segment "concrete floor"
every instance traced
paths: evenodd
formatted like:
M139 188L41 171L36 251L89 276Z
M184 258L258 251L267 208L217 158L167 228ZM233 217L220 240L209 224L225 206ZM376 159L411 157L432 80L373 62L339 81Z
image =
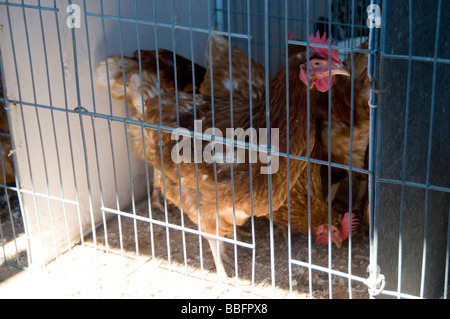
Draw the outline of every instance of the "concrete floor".
M19 298L23 299L46 298L119 298L123 299L170 298L273 298L273 293L270 283L258 283L252 287L249 281L239 279L237 287L233 279L228 283L218 282L215 272L199 269L174 262L170 265L163 259L151 259L144 257L129 258L111 253L107 254L97 251L88 246L76 246L70 251L59 257L58 261L50 264L45 269L32 271L20 270L9 266L4 263L0 264L0 299ZM289 291L276 287L276 298L284 298L289 297ZM306 294L294 292L293 298L308 298Z

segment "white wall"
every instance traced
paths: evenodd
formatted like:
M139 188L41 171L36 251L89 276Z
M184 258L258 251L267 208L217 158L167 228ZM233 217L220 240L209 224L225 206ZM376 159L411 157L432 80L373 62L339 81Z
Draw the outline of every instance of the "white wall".
M23 213L29 237L33 267L38 267L55 258L58 254L77 242L96 225L102 222L101 205L114 209L125 209L131 205L131 185L134 185L135 200L147 195L145 169L145 164L131 155L128 162L125 128L123 123L65 111L81 106L89 111L104 114L125 117L125 102L113 100L111 106L107 92L91 83L90 63L94 69L105 56L120 54L119 21L105 17L103 30L101 17L88 16L86 26L84 13L81 16L81 28L72 30L66 26L68 1L57 0L57 11L39 10L34 8L0 5L0 20L3 27L0 32L0 48L8 99L23 102L9 105L9 113L14 144L17 149L15 156L19 181L22 192ZM124 55L130 55L138 47L136 24L124 21L121 25ZM208 8L206 1L192 0L192 27L199 28L208 28ZM175 30L176 52L191 59L191 32L184 30ZM189 26L188 0L174 0L174 24ZM140 49L155 49L154 27L150 25L139 25ZM169 0L156 0L157 22L172 24L172 11ZM203 64L204 49L207 34L194 32L192 51L196 62ZM157 27L158 47L173 50L171 28ZM153 21L153 1L139 0L138 5L138 19ZM120 0L120 13L122 17L134 18L134 0ZM117 0L104 0L104 15L118 15ZM87 0L87 12L100 13L100 0ZM53 7L53 0L41 0L41 7ZM59 108L52 111L44 108L34 108L34 104ZM84 12L83 0L71 1L79 5ZM37 6L38 1L27 0L25 4ZM8 1L20 4L20 0ZM74 42L77 50L74 55Z

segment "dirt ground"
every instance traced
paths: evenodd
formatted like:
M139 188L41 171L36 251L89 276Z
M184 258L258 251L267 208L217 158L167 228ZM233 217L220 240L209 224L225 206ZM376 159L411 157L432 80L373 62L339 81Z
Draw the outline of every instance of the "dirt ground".
M50 264L43 270L30 274L26 271L19 276L8 275L11 270L3 267L3 278L0 270L0 297L6 287L10 298L13 291L24 291L22 285L26 285L29 297L46 296L41 287L50 287L48 297L117 298L318 298L368 298L367 287L360 281L352 280L349 295L349 282L345 277L327 274L326 269L352 274L362 279L367 277L366 270L369 262L368 229L362 224L353 236L350 268L349 272L349 251L347 241L341 249L333 248L330 255L326 245L312 243L310 256L308 252L308 236L292 233L290 249L292 259L322 267L326 271L313 270L293 264L289 270L289 246L281 228L273 227L273 267L271 262L270 223L265 217L254 219L255 249L226 244L227 253L237 262L224 265L230 278L228 283L219 282L215 272L214 262L207 241L194 234L175 230L124 217L113 216L106 225L97 229L94 242L92 235L86 238L84 245L77 245ZM182 218L178 209L170 206L167 214L153 210L152 219L181 225ZM9 213L2 208L2 228L5 241L11 243ZM19 210L13 214L19 246L23 245L23 230ZM144 201L135 208L136 215L149 217L148 201ZM17 260L26 267L26 253L22 248ZM195 225L184 215L183 220L185 227L196 229ZM252 238L244 236L239 240L251 244ZM251 222L242 228L251 234ZM17 261L13 255L9 259L13 264Z

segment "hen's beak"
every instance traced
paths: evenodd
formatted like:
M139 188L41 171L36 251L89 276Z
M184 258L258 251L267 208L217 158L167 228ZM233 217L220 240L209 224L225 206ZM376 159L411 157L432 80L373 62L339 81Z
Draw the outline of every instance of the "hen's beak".
M343 241L344 240L338 239L333 239L334 244L335 242L336 247L340 249L342 247Z
M342 75L349 76L351 75L350 71L341 63L337 63L336 61L336 63L333 67L331 71L332 73L332 75Z

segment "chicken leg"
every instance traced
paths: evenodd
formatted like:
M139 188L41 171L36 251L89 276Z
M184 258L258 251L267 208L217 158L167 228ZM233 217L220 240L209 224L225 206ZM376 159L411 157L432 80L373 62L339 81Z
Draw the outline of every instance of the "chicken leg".
M226 282L228 281L228 277L225 270L221 254L224 250L224 246L222 241L217 242L216 240L208 238L208 242L209 242L214 261L216 266L217 274L219 278L222 282Z

